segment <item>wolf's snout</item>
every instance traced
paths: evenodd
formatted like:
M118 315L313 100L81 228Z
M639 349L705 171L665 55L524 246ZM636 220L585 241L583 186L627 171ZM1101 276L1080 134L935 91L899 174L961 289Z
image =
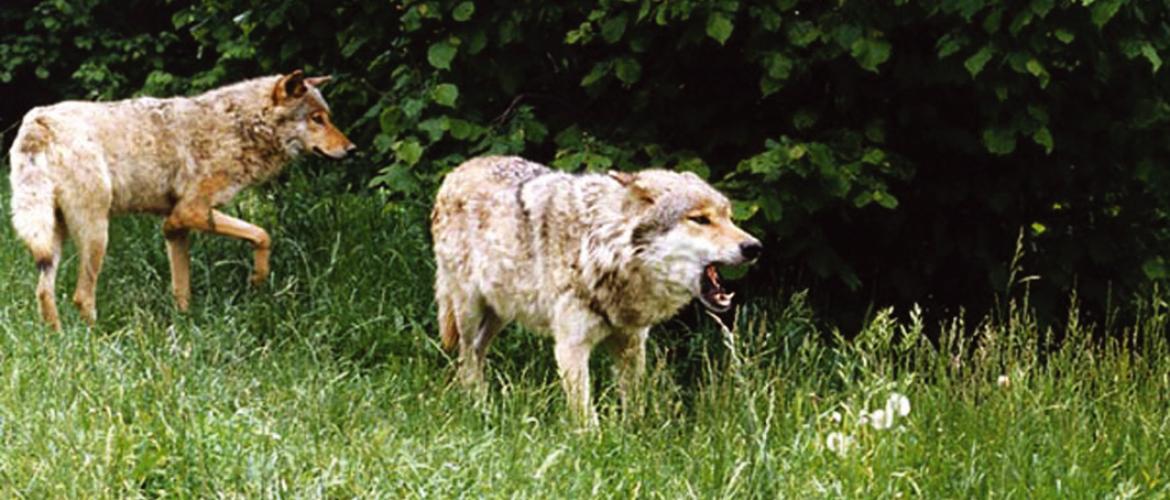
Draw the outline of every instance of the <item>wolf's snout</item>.
M748 261L752 261L757 259L762 255L763 247L759 241L751 240L740 244L740 251L744 259Z

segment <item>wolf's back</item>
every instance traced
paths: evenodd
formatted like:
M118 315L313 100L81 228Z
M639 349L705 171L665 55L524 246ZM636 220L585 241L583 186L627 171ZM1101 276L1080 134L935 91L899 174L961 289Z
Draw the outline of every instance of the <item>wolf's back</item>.
M55 226L55 210L54 187L49 165L49 155L54 139L53 133L46 121L36 115L34 110L27 115L10 150L10 179L12 192L11 201L12 220L16 233L26 244L39 264L52 258Z
M486 156L468 160L446 175L437 195L438 201L483 193L487 193L510 187L552 171L548 167L513 156Z

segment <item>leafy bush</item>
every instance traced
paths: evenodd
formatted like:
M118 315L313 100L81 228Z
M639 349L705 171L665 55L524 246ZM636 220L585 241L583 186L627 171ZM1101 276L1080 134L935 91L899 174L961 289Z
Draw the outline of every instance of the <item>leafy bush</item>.
M70 97L107 98L132 94L189 93L240 78L298 68L341 76L328 95L365 154L349 165L351 178L411 198L426 199L443 173L470 156L493 153L522 154L567 170L633 169L654 165L694 171L734 195L737 217L768 240L767 272L755 273L759 286L813 285L820 303L830 314L854 318L870 304L925 302L939 306L931 315L961 304L978 311L1009 288L1009 263L1019 231L1025 231L1024 271L1040 277L1030 285L1033 304L1053 316L1074 289L1090 310L1101 311L1151 282L1170 279L1170 174L1162 163L1169 156L1170 89L1161 69L1169 43L1166 4L1117 0L995 2L980 0L808 1L719 1L477 2L462 0L371 2L205 1L191 7L148 1L115 2L54 0L0 12L0 79L7 95L29 95L0 109L9 124L30 104Z

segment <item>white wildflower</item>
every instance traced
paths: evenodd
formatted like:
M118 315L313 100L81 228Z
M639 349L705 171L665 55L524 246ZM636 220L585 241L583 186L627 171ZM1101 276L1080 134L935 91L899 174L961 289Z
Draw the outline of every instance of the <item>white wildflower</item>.
M843 418L840 412L837 411L833 411L830 415L830 419L833 423L838 424L842 423Z
M998 376L996 383L998 387L1005 388L1010 387L1011 384L1011 380L1009 376L1005 374Z
M911 409L910 400L904 395L893 391L890 395L887 401L885 411L893 416L905 417L910 413Z
M838 432L832 432L827 435L825 444L828 449L833 452L843 456L847 453L852 445L854 440L851 436Z
M894 414L883 409L879 409L870 414L870 422L872 427L876 430L882 430L887 429L892 426L894 418Z

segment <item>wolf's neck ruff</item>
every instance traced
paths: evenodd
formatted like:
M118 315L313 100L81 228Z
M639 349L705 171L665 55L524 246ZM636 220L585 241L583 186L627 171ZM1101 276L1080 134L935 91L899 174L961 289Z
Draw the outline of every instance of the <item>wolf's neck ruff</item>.
M526 230L520 232L521 246L533 248L540 272L556 274L564 263L557 259L548 259L549 254L567 257L569 269L579 271L568 276L566 285L594 312L613 327L634 328L646 327L670 317L691 300L691 292L673 277L686 271L672 268L671 262L655 262L649 239L668 231L672 225L664 221L647 221L636 213L639 209L628 197L627 188L605 175L574 176L549 170L528 162L518 173L515 164L494 175L501 180L516 182L516 202Z

